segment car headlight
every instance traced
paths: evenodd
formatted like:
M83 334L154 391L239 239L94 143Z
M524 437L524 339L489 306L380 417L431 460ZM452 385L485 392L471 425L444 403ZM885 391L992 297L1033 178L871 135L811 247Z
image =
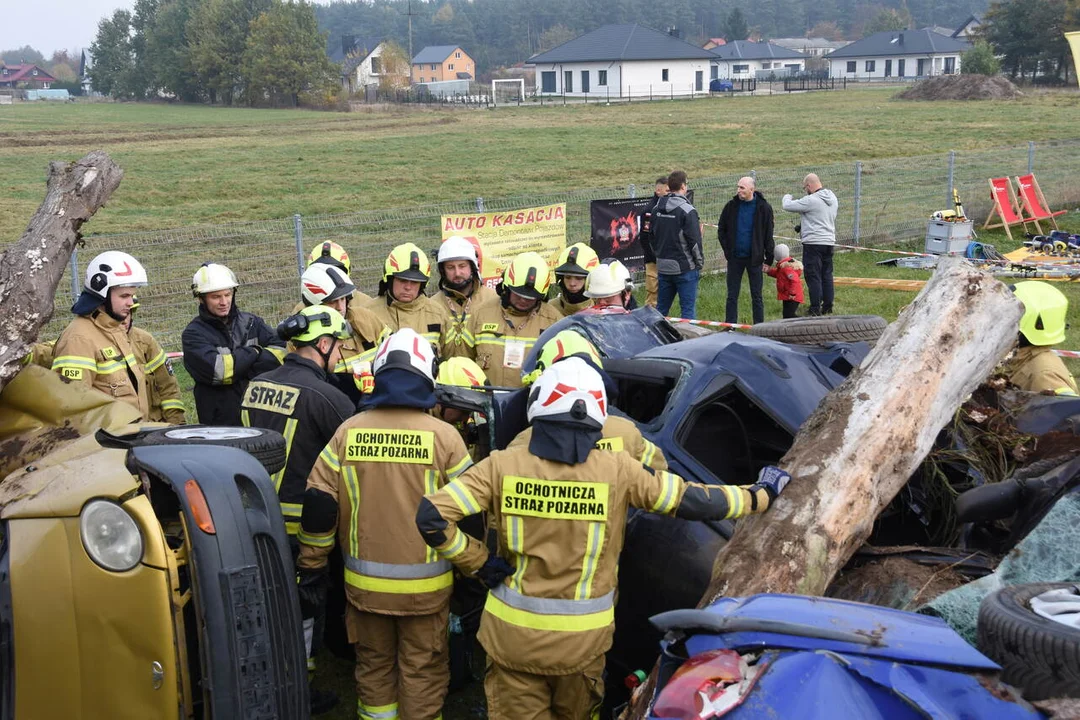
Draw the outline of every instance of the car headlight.
M103 500L93 500L85 505L80 516L80 532L84 547L92 560L105 569L117 572L127 571L135 567L141 560L143 553L143 538L135 521L125 510L115 503Z

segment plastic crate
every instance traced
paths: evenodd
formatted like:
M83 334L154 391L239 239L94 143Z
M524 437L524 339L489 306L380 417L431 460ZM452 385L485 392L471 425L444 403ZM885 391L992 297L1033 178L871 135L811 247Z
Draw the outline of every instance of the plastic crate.
M925 240L925 252L936 254L964 254L968 244L973 240L972 226L972 221L960 222L950 222L931 220L928 224Z

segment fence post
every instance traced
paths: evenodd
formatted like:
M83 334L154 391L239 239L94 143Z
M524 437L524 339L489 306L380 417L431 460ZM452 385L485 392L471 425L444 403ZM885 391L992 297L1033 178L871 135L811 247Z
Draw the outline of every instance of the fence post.
M948 158L948 181L947 198L945 207L951 207L953 203L954 176L956 151L950 151Z
M476 204L477 212L484 212L485 208L484 207L484 199L478 196L476 199Z
M299 214L294 214L293 218L295 242L296 248L298 267L298 272L301 276L305 268L305 262L303 240L303 235L302 216Z
M1028 160L1027 173L1029 174L1033 173L1034 168L1035 150L1035 141L1029 141L1028 146Z
M854 198L853 240L856 245L860 245L861 195L861 185L862 165L862 161L857 161L855 165Z
M628 187L628 197L632 198L636 198L636 185L631 183Z
M71 283L72 297L77 299L81 292L81 285L79 281L78 263L77 262L78 248L74 247L70 259Z

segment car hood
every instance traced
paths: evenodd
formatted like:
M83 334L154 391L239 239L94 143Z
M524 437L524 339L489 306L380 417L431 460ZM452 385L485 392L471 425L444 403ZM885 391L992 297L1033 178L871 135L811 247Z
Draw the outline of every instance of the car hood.
M940 619L883 607L826 598L778 594L761 594L745 598L720 598L702 611L724 617L745 618L790 623L851 633L871 640L871 644L860 644L780 633L754 631L695 635L687 640L687 649L691 655L718 648L739 650L760 647L832 651L909 663L992 671L1000 670L999 666L976 650Z

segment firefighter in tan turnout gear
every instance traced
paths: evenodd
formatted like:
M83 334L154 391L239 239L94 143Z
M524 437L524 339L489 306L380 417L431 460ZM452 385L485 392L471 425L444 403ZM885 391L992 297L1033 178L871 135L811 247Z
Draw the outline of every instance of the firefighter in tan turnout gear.
M312 248L308 260L308 267L321 264L331 266L343 271L346 276L351 275L351 261L347 252L342 246L337 243L329 241L325 241ZM355 289L350 298L360 304L370 301L371 297ZM295 308L294 313L299 312L300 308Z
M337 539L345 559L348 640L355 644L358 715L362 720L394 718L425 720L440 717L449 679L447 628L453 577L452 565L424 543L413 522L421 498L459 476L472 462L456 429L427 413L435 404L435 356L428 342L410 328L392 334L378 349L374 363L375 387L358 414L343 424L322 451L308 479L301 524L300 597L318 596L325 581L327 555Z
M433 297L433 301L441 304L449 316L442 357L468 357L475 340L468 333L468 321L470 312L496 297L495 291L484 284L480 274L479 261L476 249L470 241L460 236L451 236L441 243L437 256L437 265L440 277L439 292Z
M55 344L52 369L70 381L83 383L131 405L141 412L143 420L150 420L149 391L146 376L127 331L131 308L136 304L136 288L147 286L147 274L142 265L131 255L118 251L108 251L95 256L87 266L83 290L71 310L77 317L70 322Z
M765 510L791 477L777 467L763 468L756 484L746 487L704 485L686 482L676 475L646 468L626 453L613 453L595 449L608 413L603 378L581 358L570 358L552 365L531 388L528 415L534 431L528 446L493 453L439 491L425 497L417 514L417 525L426 542L468 574L475 574L491 588L478 635L491 663L485 682L489 716L498 719L565 718L575 719L593 717L602 700L604 653L611 646L618 557L623 541L628 506L691 520L735 518ZM485 545L465 535L456 524L464 517L485 511L491 513L502 555L490 555Z
M500 297L487 302L475 311L468 323L468 335L474 339L473 358L485 372L492 385L498 387L518 387L522 386L521 371L525 358L541 334L550 326L562 319L561 314L544 301L550 284L549 267L540 255L533 251L517 255L504 271L502 282L498 289Z
M438 303L424 294L425 288L430 276L430 262L421 249L413 243L405 243L394 248L388 256L384 264L384 273L379 285L378 296L365 305L393 332L409 327L426 339L433 348L436 354L441 356L448 319L445 312Z

